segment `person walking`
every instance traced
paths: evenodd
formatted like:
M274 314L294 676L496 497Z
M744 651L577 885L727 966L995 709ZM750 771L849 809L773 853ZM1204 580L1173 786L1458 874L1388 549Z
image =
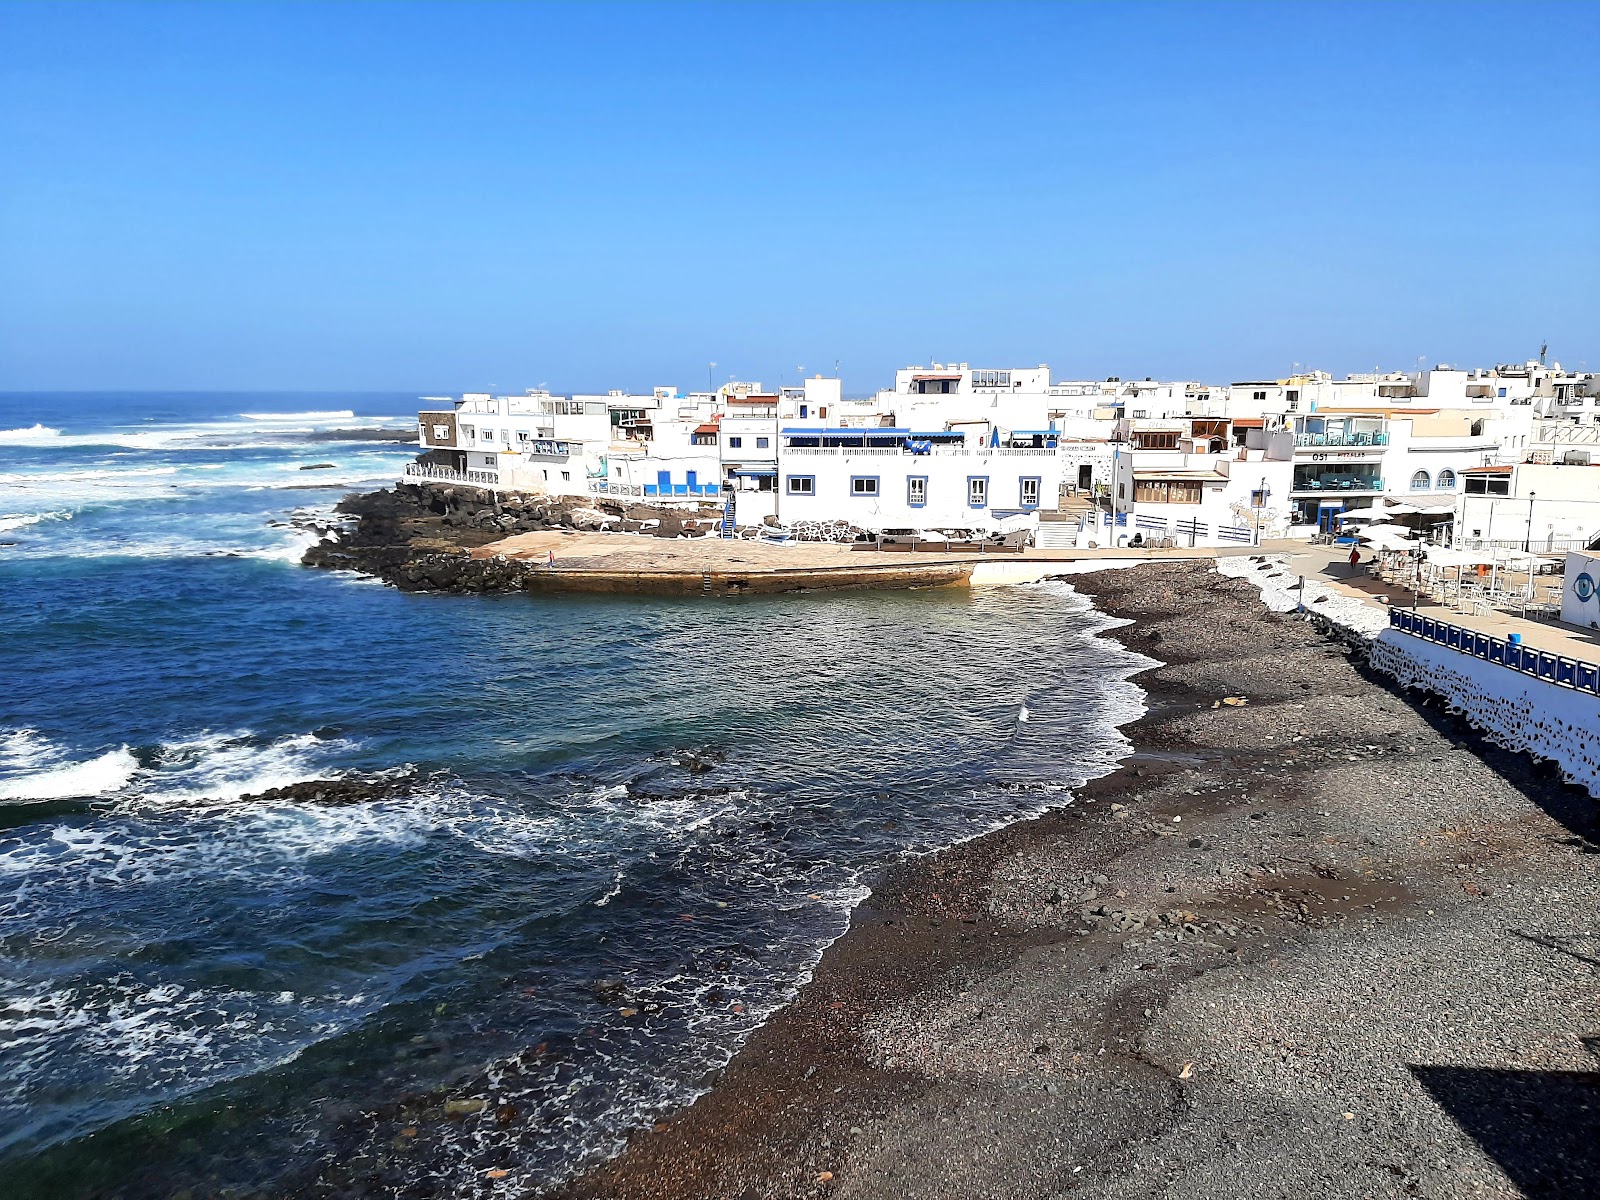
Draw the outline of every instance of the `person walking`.
M555 559L553 549L547 550L548 556L547 566L552 569L555 567Z
M1359 547L1352 547L1349 559L1351 574L1355 573L1360 561Z

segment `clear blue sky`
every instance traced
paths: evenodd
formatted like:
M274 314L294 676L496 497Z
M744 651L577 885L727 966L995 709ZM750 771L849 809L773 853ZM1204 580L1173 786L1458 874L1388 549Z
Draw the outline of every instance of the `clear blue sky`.
M1059 376L1243 378L1287 372L1294 362L1345 371L1527 358L1548 337L1553 358L1600 369L1600 5L928 5L0 4L0 388L438 389L704 386L708 369L773 383L841 363L848 392L882 385L895 367L935 357L988 366L1050 364Z

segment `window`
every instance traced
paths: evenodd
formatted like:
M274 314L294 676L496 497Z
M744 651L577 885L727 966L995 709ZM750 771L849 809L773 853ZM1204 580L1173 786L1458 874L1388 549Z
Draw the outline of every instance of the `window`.
M914 476L907 479L907 504L911 507L926 507L928 478L924 476Z
M1435 483L1435 487L1440 490L1453 489L1455 485L1456 479L1454 472L1448 469L1440 470Z
M1037 508L1040 502L1041 484L1041 477L1021 477L1020 482L1020 488L1019 503L1022 508Z
M1146 431L1134 431L1132 438L1134 448L1142 449L1177 450L1180 436L1176 431Z
M826 419L828 414L827 406L820 406L818 410L818 419Z
M1426 470L1417 470L1411 478L1410 485L1411 491L1424 491L1431 489L1432 481L1430 475Z
M517 431L517 440L521 443L527 443L530 439L530 434L526 431Z
M1505 476L1468 475L1464 482L1464 493L1471 495L1495 495L1504 496L1509 495L1510 478Z
M728 439L728 446L731 448L742 448L742 437L738 436L730 436Z
M571 477L570 471L563 470L561 473L562 479L565 481L570 481Z
M692 436L692 444L709 446L716 444L716 435L713 433L697 433Z
M879 495L879 476L851 476L851 495L861 497L875 497Z
M815 476L798 476L792 475L787 477L787 490L789 495L813 495L815 491Z
M1257 401L1265 401L1267 397L1267 393L1263 390L1252 391L1252 400Z
M1183 504L1200 504L1202 499L1202 486L1199 481L1177 480L1136 480L1134 498L1136 503Z
M1507 388L1501 386L1498 390L1498 398L1505 398L1507 395Z
M487 441L493 441L495 435L493 429L483 429L480 433L481 439Z
M967 480L968 490L968 502L970 508L984 508L987 503L987 493L988 477L977 477L969 476Z
M770 439L767 437L758 437L756 440L756 445L758 449L767 449L770 445Z
M982 387L1011 387L1011 372L1007 370L974 370L971 374L971 380L973 388Z
M450 435L449 425L439 424L433 426L433 438L437 441L441 441L449 439Z
M804 419L808 417L808 406L802 403L799 407L799 418Z
M464 438L468 439L472 439L475 435L474 427L470 426L461 426L461 432Z

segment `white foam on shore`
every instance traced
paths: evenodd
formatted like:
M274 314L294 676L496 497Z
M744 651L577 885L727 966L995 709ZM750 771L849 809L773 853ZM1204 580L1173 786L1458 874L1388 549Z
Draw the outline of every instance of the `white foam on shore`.
M1375 637L1390 624L1387 611L1346 595L1326 585L1307 579L1303 594L1297 587L1299 580L1290 567L1288 555L1245 556L1221 556L1216 563L1218 573L1227 577L1243 579L1260 589L1263 602L1270 610L1280 613L1294 611L1303 604L1307 611L1317 614L1366 637Z
M354 410L316 410L282 413L241 413L237 415L243 419L258 422L274 422L297 421L318 423L322 422L353 419L355 415Z

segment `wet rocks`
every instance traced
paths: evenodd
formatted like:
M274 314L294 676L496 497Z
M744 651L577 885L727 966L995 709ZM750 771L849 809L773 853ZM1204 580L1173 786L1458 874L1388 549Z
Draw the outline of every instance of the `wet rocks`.
M407 771L366 777L356 776L304 781L241 796L241 802L293 802L337 806L363 803L392 796L414 777L414 772Z

